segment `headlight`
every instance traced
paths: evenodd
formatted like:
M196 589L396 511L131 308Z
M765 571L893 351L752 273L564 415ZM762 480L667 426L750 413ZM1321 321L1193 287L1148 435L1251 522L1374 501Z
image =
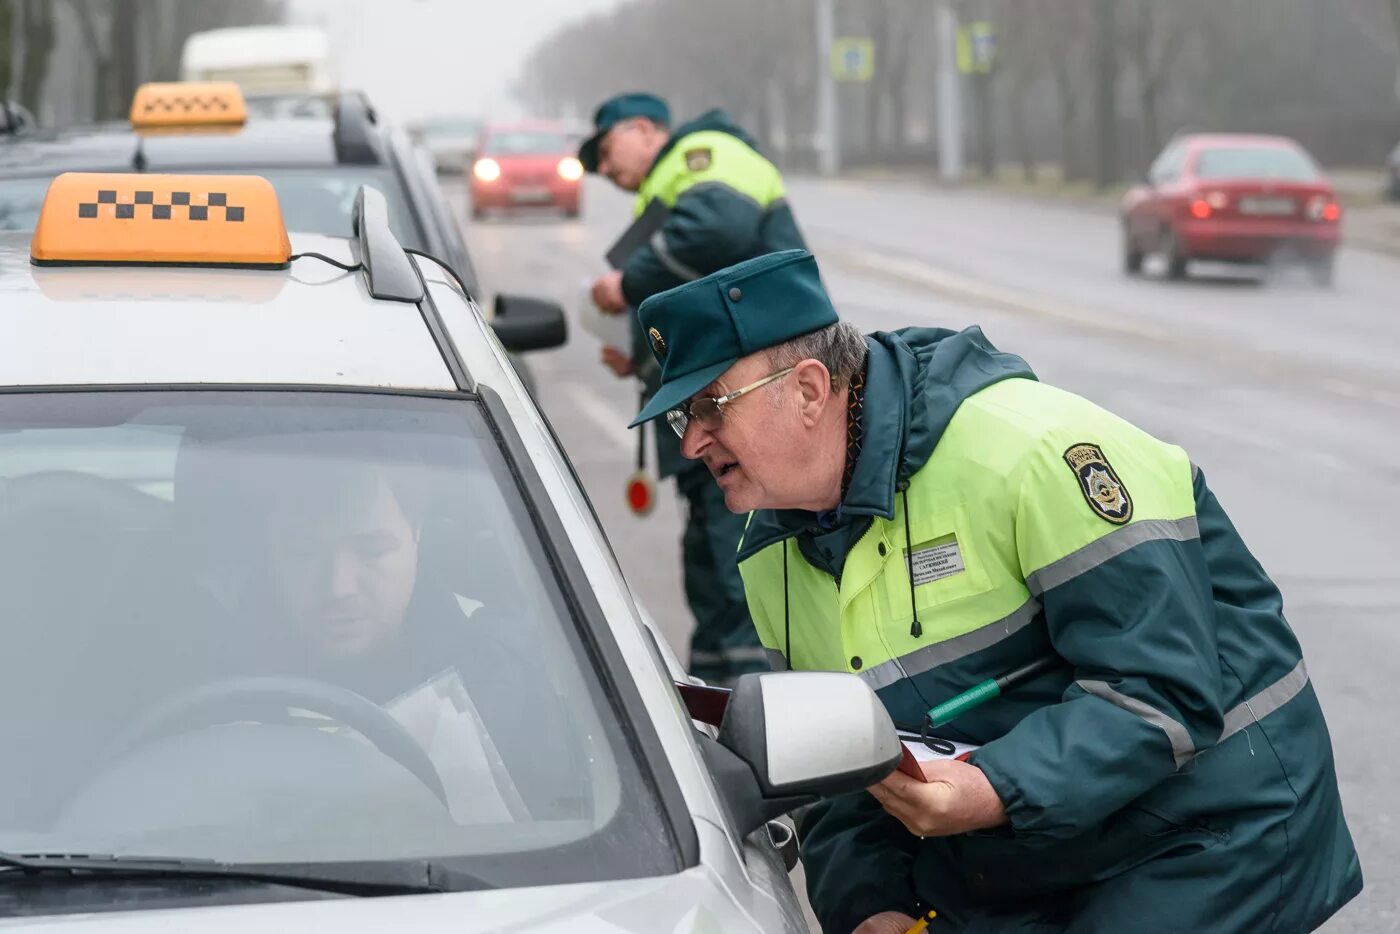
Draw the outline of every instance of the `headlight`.
M577 181L581 179L585 173L580 161L576 158L571 156L560 160L557 166L557 172L560 177L567 181Z
M480 182L495 182L501 175L501 168L495 160L488 158L483 158L476 161L473 167L473 174Z

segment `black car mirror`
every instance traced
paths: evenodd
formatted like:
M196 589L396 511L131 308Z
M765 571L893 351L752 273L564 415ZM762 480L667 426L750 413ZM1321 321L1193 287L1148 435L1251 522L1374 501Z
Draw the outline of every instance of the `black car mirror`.
M558 303L532 297L508 295L496 295L492 326L498 338L507 350L515 353L560 347L567 342L567 323L564 312Z

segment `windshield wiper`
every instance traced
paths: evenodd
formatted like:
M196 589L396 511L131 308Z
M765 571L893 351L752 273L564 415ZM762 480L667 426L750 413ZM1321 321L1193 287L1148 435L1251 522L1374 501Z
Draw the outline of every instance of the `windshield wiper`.
M212 859L155 857L101 854L38 853L17 854L0 851L0 877L14 871L27 875L59 875L77 879L96 876L219 879L288 886L359 897L418 894L487 889L494 887L480 879L427 860L404 860L358 863L258 864L223 863Z

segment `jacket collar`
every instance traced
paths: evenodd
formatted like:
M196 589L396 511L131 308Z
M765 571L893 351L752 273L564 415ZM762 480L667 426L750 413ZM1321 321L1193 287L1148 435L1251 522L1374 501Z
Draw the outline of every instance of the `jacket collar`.
M908 398L900 374L886 347L866 337L868 352L863 413L865 432L850 485L837 509L836 521L827 525L835 527L857 517L879 516L891 521L894 516L894 500L907 428ZM738 559L742 561L768 546L805 532L823 532L816 513L804 510L758 510L751 514Z

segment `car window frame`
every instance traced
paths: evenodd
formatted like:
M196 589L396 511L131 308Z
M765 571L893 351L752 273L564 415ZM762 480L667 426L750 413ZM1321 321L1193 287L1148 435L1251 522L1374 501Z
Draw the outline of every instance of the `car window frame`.
M675 874L700 864L699 835L683 792L654 725L579 558L502 397L492 388L484 385L450 391L368 386L329 386L306 384L185 383L151 384L61 384L38 386L0 386L0 400L9 395L133 393L323 393L371 397L405 397L443 400L476 405L511 479L545 562L541 572L551 576L582 651L604 702L597 711L601 719L611 714L623 744L612 751L617 759L629 754L640 780L653 794L656 811L666 828L664 843L672 858L668 866ZM482 854L497 862L528 861L532 850L524 853ZM557 857L592 840L595 834L554 848ZM649 877L629 873L586 885ZM558 883L531 880L511 884L511 888ZM482 857L465 854L440 858L467 861ZM443 353L458 357L449 339ZM372 867L380 861L356 861L356 865Z

